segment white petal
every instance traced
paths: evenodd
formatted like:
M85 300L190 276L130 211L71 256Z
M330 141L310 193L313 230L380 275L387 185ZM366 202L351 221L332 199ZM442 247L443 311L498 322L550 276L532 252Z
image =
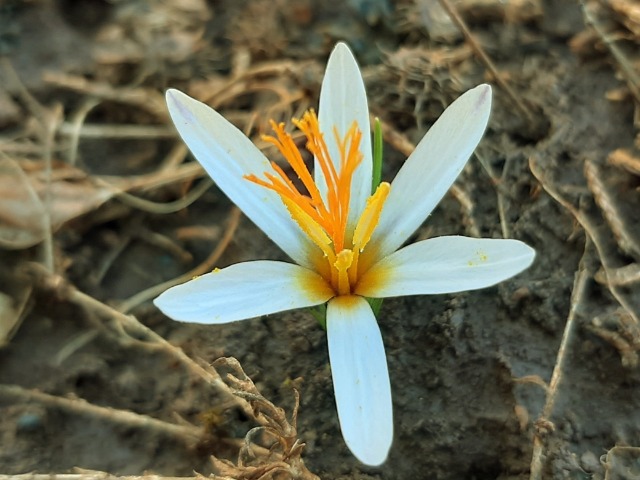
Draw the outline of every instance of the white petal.
M384 348L379 328L372 310L365 299L355 296L333 298L329 303L327 311L327 329L329 353L336 401L340 425L345 442L354 455L364 464L375 466L382 464L386 460L393 438L393 420L391 391Z
M488 287L514 276L531 265L536 254L532 248L520 241L507 239L478 239L459 236L443 236L415 243L405 247L380 261L364 274L355 291L360 295L376 298L422 294L432 294L451 293Z
M169 89L166 95L167 104L172 119L179 133L196 158L222 191L260 228L296 262L306 266L311 265L306 256L309 246L307 238L293 220L278 195L272 191L246 180L245 175L254 174L260 178L264 178L264 172L271 172L272 168L268 161L246 136L213 109L177 90Z
M231 322L291 309L307 307L322 304L333 296L333 292L322 278L314 272L294 264L272 261L253 261L233 265L196 278L186 283L169 289L154 300L155 305L168 316L176 320L197 323L218 324Z
M454 182L482 137L488 121L491 104L491 87L485 84L468 91L449 106L430 129L404 164L391 184L391 190L381 215L381 219L370 242L378 246L381 258L398 249L426 219Z
M368 107L365 88L359 68L353 55L345 43L338 43L329 58L321 89L319 104L319 123L332 159L338 170L340 163L339 151L333 132L334 126L342 138L355 120L362 133L361 150L364 156L362 162L355 172L352 181L352 191L350 200L349 225L353 227L364 208L367 199L371 194L372 170L372 149ZM314 171L316 182L324 197L326 190L326 183L316 162Z

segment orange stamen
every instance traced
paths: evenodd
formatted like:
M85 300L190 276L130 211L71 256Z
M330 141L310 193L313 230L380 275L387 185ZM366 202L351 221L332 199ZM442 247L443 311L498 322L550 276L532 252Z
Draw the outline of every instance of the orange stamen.
M307 193L301 193L290 178L280 166L272 162L273 172L265 172L263 180L252 174L244 176L247 180L273 191L279 195L294 221L322 253L322 260L318 259L316 268L338 295L349 295L358 281L358 259L368 242L379 220L381 210L389 192L389 184L383 183L369 199L355 227L348 225L352 183L355 172L363 158L360 146L363 134L354 121L343 137L334 126L333 133L338 150L339 162L334 163L320 128L316 114L312 110L304 113L301 119L293 119L293 123L306 136L306 149L314 155L316 165L319 169L326 186L324 198L291 135L286 132L283 123L270 122L275 136L264 135L263 139L277 148L301 181Z

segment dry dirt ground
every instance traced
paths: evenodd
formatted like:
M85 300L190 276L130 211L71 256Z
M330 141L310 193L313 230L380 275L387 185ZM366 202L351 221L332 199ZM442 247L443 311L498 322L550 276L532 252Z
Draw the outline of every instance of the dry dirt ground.
M73 472L74 467L123 475L185 476L223 474L230 478L312 478L309 471L325 479L536 479L640 478L640 375L637 354L640 343L640 157L638 153L640 8L637 1L449 0L468 29L465 36L436 1L192 0L3 0L0 4L0 246L0 327L0 475ZM384 177L391 180L408 152L447 105L468 88L487 81L494 86L494 106L487 134L453 189L419 231L416 239L451 234L522 239L538 251L532 268L494 288L459 294L385 300L379 319L387 354L393 392L395 439L388 461L380 468L365 468L350 454L341 437L334 402L325 333L307 311L294 311L222 326L185 325L166 318L148 302L156 293L136 295L202 266L207 269L256 258L284 259L283 254L209 183L178 140L168 120L162 96L168 86L182 89L214 106L259 143L271 117L283 121L316 104L325 59L338 40L348 41L362 66L372 112L386 122ZM233 386L244 399L233 396L217 375L236 371L229 365L208 366L221 357L235 357L264 399L247 380ZM240 450L244 436L272 416L276 437L254 433L254 451ZM296 388L300 395L296 429L291 423ZM266 449L279 434L281 442L270 457ZM269 401L285 410L288 422L272 409ZM306 444L301 453L292 443L296 437ZM211 455L232 463L212 462Z

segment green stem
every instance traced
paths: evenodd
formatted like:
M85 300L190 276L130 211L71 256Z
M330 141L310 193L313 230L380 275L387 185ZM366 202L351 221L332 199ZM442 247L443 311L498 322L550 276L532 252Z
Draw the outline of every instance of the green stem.
M383 298L368 298L365 300L367 300L373 312L375 317L377 318L383 302Z
M322 304L314 307L310 307L309 310L310 312L318 322L322 329L326 331L326 312L327 308L326 304Z
M383 149L383 142L382 129L380 120L376 117L374 122L373 149L373 161L372 184L372 194L374 193L381 182Z

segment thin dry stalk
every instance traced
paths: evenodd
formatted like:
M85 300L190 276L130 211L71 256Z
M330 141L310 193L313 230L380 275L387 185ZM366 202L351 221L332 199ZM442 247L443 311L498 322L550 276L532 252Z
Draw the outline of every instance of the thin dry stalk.
M609 154L607 160L610 164L615 166L620 167L631 173L635 175L640 175L640 158L636 156L628 150L624 149L616 149Z
M61 107L49 110L42 106L30 93L15 70L10 60L4 56L0 56L0 66L8 79L8 84L16 89L20 97L38 123L39 129L38 136L41 144L40 153L45 165L46 188L44 201L45 217L45 230L46 234L41 244L42 262L52 272L54 268L53 249L53 239L51 225L51 188L52 156L55 145L55 133L62 118L62 111Z
M569 346L574 330L575 320L581 304L584 300L587 282L592 276L588 263L587 257L591 249L591 241L587 238L587 243L575 277L571 300L571 305L549 386L546 391L546 400L542 411L536 423L536 430L534 436L533 452L530 470L530 480L541 480L544 463L544 438L554 427L550 420L563 376L564 365Z
M124 139L158 139L175 138L176 134L174 129L168 126L160 125L119 124L95 124L81 123L79 126L74 123L68 122L62 122L59 128L60 135L82 138L101 138Z
M187 264L193 261L193 255L183 247L179 245L171 238L167 236L151 230L143 226L136 226L135 237L146 243L157 247L169 253L181 262Z
M35 390L28 390L16 385L0 385L0 396L16 402L35 402L50 407L56 408L75 415L100 419L106 421L128 427L133 427L153 431L182 441L190 445L194 444L203 438L204 430L195 426L177 425L129 411L97 406L79 398L66 398L48 394Z
M115 191L119 192L124 189L129 190L139 189L142 191L150 191L163 186L170 185L175 183L202 177L205 173L202 167L196 162L189 162L176 167L168 166L158 171L142 175L132 178L128 178L108 176L93 177L99 179Z
M475 39L456 9L448 0L439 0L439 2L449 15L452 20L461 31L473 50L489 70L496 81L512 100L516 107L529 123L533 123L534 118L530 110L524 104L508 83L504 81L490 57L486 53L479 43Z
M592 325L588 326L589 330L599 336L615 348L621 356L621 363L623 367L630 369L634 369L638 366L639 360L638 351L640 351L640 326L634 323L632 319L627 312L620 308L607 312L592 319Z
M229 92L234 91L233 97L242 93L245 83L253 78L275 77L278 78L292 74L290 72L303 71L305 66L291 61L277 60L279 61L267 62L261 63L245 70L240 74L233 77L214 91L206 92L208 93L199 100L210 105L220 105L230 100Z
M586 160L584 166L585 175L589 188L616 238L621 249L628 253L635 254L636 258L640 258L640 248L634 240L628 227L622 219L619 207L615 201L613 194L602 180L602 170L594 161Z
M181 198L170 202L156 202L142 198L126 192L118 192L115 196L118 200L127 205L140 210L155 214L165 214L174 213L188 207L205 193L207 189L213 185L213 181L208 177ZM98 184L103 184L98 180Z
M505 190L502 186L505 182L508 171L511 164L510 157L506 158L502 172L499 177L498 174L488 161L485 159L483 155L476 151L475 155L478 159L481 165L489 176L496 191L498 211L503 238L507 239L511 237L510 227L506 217L507 205Z
M0 475L0 480L229 480L229 477L221 477L214 475L205 477L201 475L197 475L192 477L166 477L158 475L124 476L113 475L105 472L95 471L91 471L80 469L73 469L82 471L85 473L61 474L39 474L33 473L13 475Z
M629 285L640 281L640 264L635 263L622 267L609 269L606 273L602 271L597 272L595 276L595 280L600 283L605 285L622 286Z
M586 21L594 30L609 50L614 58L620 66L622 73L626 78L628 87L637 102L640 103L640 78L636 73L633 65L626 57L621 50L603 29L595 16L585 2L580 1L584 17Z
M43 239L42 246L43 263L50 271L54 271L53 242L52 224L51 220L52 212L52 154L55 142L55 133L62 118L62 109L58 106L44 118L39 120L43 123L43 159L45 166L44 170L46 186L44 200L46 232L45 238Z
M0 56L0 67L5 73L7 79L7 83L6 87L15 88L19 97L25 104L30 112L39 122L47 116L47 111L31 94L25 86L14 68L12 63L8 57L4 56Z
M39 264L31 263L25 265L25 271L33 278L35 287L42 291L47 292L55 298L68 302L92 313L92 317L106 319L103 328L108 327L115 331L124 342L161 350L172 357L190 373L195 376L200 378L225 400L242 409L248 417L252 417L252 410L247 402L238 398L232 394L227 386L213 368L204 368L190 358L179 348L171 344L155 332L139 322L135 317L126 315L80 291L62 277L47 270Z
M608 251L606 251L604 234L598 231L598 227L588 216L584 214L567 200L563 196L545 177L542 171L533 157L529 161L530 170L548 194L571 213L582 227L595 246L603 268L604 276L608 279L608 271L616 269ZM631 303L617 285L607 281L607 286L611 293L618 302L627 312L636 323L640 325L640 320Z
M71 139L67 155L67 162L71 165L75 165L77 157L80 135L85 119L92 109L99 105L100 103L96 98L88 98L83 101L83 103L73 115L71 121L69 135Z
M129 88L117 87L103 82L93 81L83 77L55 72L48 72L43 75L43 80L51 85L62 88L78 92L94 98L122 103L137 107L150 113L160 119L167 119L168 115L163 95L154 89L139 87L129 87Z
M231 241L239 224L241 216L241 211L236 207L232 207L227 223L227 227L223 236L216 247L211 254L202 264L180 276L145 290L131 297L120 304L120 311L124 313L128 312L137 306L144 302L154 298L169 288L189 280L197 276L202 275L212 270L217 262L224 252Z

